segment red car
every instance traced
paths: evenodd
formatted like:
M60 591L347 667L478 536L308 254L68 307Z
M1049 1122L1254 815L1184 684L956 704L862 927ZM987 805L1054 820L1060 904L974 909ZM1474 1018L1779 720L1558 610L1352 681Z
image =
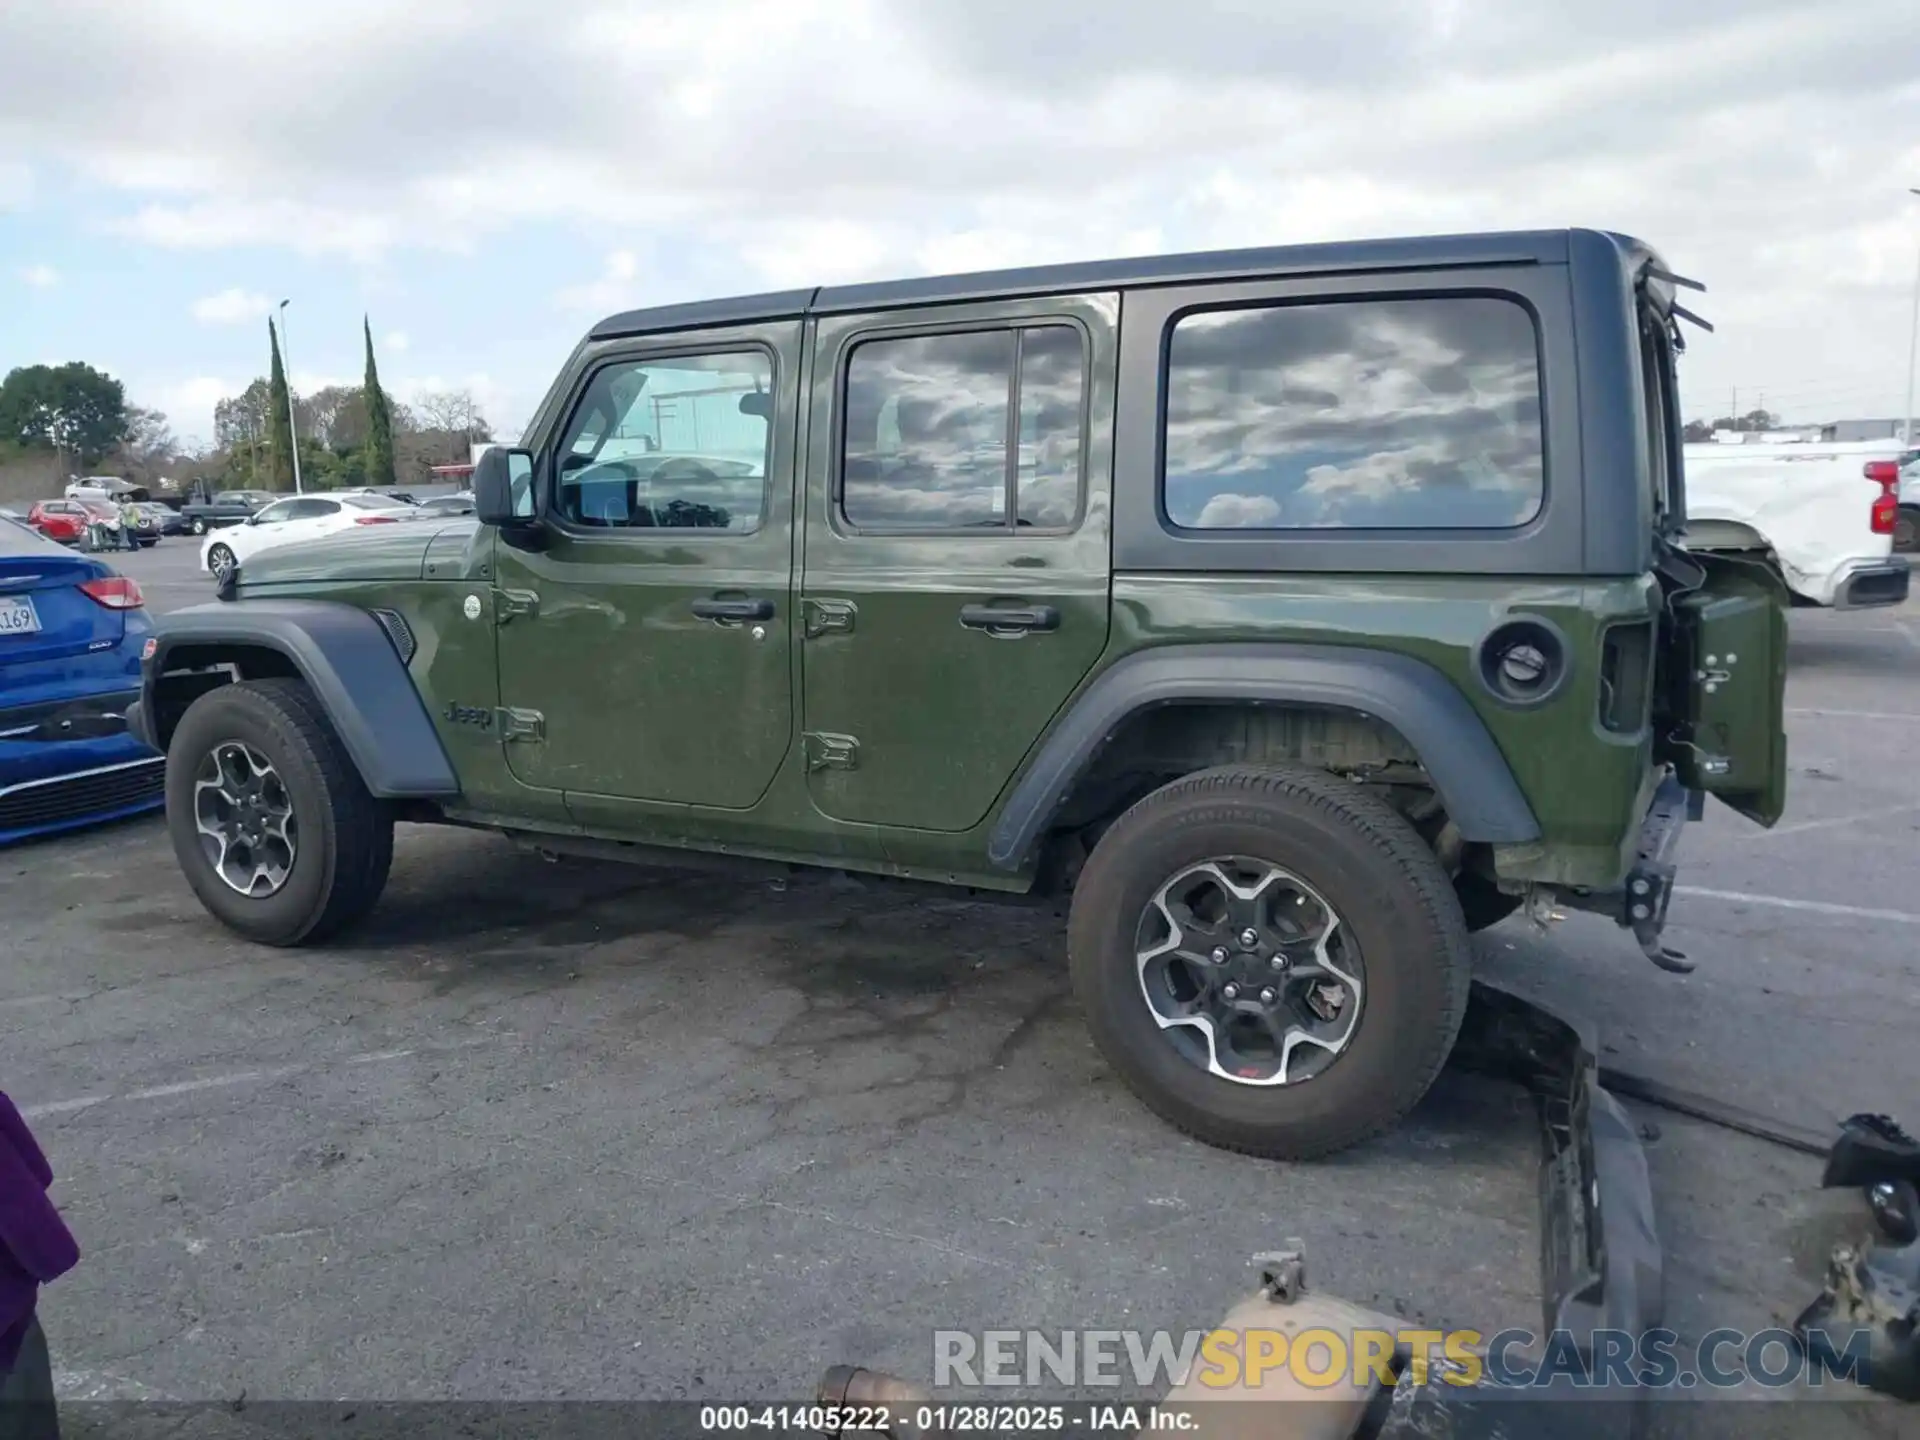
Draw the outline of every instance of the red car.
M88 515L79 502L68 500L54 500L35 503L28 512L27 523L48 539L64 544L79 544L85 533Z

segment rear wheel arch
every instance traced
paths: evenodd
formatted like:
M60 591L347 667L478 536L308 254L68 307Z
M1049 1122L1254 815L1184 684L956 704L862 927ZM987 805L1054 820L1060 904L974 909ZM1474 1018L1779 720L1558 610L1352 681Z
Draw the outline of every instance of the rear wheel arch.
M1433 667L1401 654L1334 646L1240 644L1167 647L1125 657L1096 678L1049 731L1004 804L989 841L989 859L998 868L1015 872L1033 860L1051 831L1118 814L1143 794L1179 775L1223 764L1303 764L1336 773L1368 772L1387 784L1427 784L1458 837L1468 845L1526 843L1541 834L1533 813L1489 731L1455 685Z

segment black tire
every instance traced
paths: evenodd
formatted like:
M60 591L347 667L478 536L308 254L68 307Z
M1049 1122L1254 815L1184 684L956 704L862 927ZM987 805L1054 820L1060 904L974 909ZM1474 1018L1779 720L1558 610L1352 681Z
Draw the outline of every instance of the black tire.
M217 542L208 551L207 562L209 574L218 579L222 568L218 558L224 554L229 564L237 564L237 559L229 546Z
M191 533L196 536L202 536L207 532L208 526L204 518L195 516L190 525Z
M1135 1095L1162 1118L1205 1143L1265 1157L1303 1161L1353 1146L1396 1124L1424 1095L1446 1061L1464 1016L1471 977L1471 948L1450 881L1427 845L1401 815L1357 786L1319 771L1293 767L1227 767L1192 774L1143 798L1105 832L1076 885L1070 921L1069 958L1073 984L1095 1042ZM1136 958L1137 926L1156 890L1185 866L1227 855L1254 858L1282 867L1318 891L1350 927L1364 964L1367 995L1346 1050L1312 1078L1263 1089L1220 1078L1184 1056L1155 1022L1142 993Z
M1454 887L1469 933L1478 933L1508 918L1520 908L1523 897L1502 892L1493 881L1476 872L1463 872L1454 880Z
M1920 553L1920 507L1902 506L1897 510L1893 535L1893 549L1895 553Z
M201 903L229 928L257 942L282 947L319 943L362 918L375 904L386 882L392 856L394 822L389 807L370 794L326 716L304 681L277 678L226 685L200 696L183 715L169 743L166 770L167 824L178 862ZM260 752L280 774L298 827L299 842L283 886L273 894L256 899L239 893L221 878L202 851L193 813L196 770L215 745L236 740Z

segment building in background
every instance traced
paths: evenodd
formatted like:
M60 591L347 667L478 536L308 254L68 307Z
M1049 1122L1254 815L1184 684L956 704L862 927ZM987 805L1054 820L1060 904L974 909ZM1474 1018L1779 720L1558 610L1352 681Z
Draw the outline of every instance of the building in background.
M1907 431L1905 422L1898 419L1847 419L1828 422L1820 428L1820 439L1831 442L1844 442L1903 438ZM1920 433L1920 425L1916 425L1915 431Z

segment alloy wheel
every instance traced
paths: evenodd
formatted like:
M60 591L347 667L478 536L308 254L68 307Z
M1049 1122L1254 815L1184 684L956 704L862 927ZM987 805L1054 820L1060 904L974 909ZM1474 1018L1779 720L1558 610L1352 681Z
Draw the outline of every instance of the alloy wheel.
M1139 922L1135 953L1141 992L1157 1026L1185 1059L1221 1079L1258 1088L1309 1081L1335 1063L1355 1035L1365 999L1364 971L1356 942L1338 912L1304 880L1270 861L1226 856L1188 865L1166 880L1149 901Z
M202 852L212 870L235 892L251 898L266 898L280 891L290 874L298 851L298 832L290 794L271 762L256 749L240 741L224 741L214 746L201 761L194 781L194 818Z

